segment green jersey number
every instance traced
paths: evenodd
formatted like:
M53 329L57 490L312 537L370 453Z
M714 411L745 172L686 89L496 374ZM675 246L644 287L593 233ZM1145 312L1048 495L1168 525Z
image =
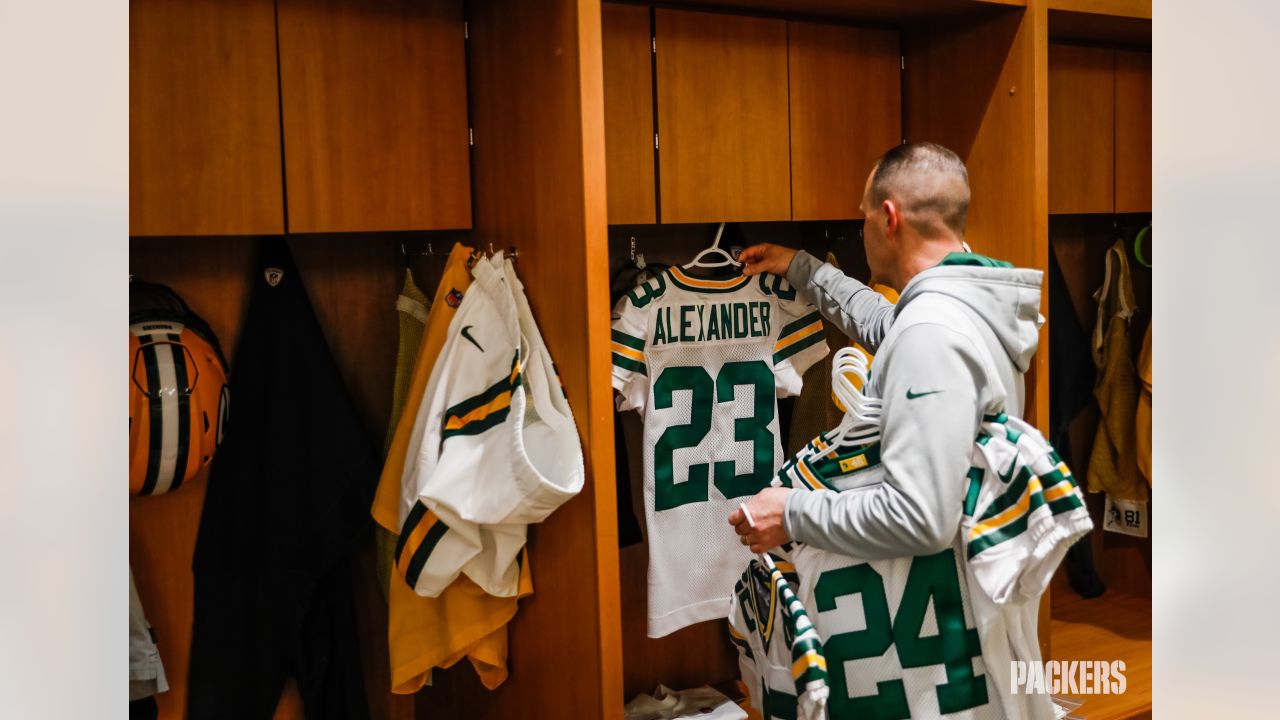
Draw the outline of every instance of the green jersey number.
M736 474L733 460L714 462L714 485L727 499L751 495L768 486L774 474L774 436L769 427L775 418L774 377L769 365L762 360L725 363L714 380L703 366L669 367L661 373L654 385L654 406L658 409L672 408L674 393L682 391L691 392L689 423L668 427L657 440L654 451L655 506L658 511L709 500L710 463L696 463L689 466L686 480L676 481L673 459L675 450L698 446L711 429L713 405L733 404L737 386L752 388L753 413L750 417L734 419L734 440L753 444L753 468L745 474Z
M902 668L916 668L944 664L947 682L936 687L939 715L975 708L988 702L985 679L974 674L972 659L982 654L977 630L965 626L962 595L952 548L933 555L913 558L901 602L892 624L883 578L867 563L824 572L814 588L818 613L835 610L837 598L860 594L866 624L863 630L836 634L826 639L823 645L829 671L830 696L828 710L830 719L907 720L911 715L902 679L879 681L876 695L850 697L844 667L846 661L880 657L895 645ZM938 633L927 637L919 636L932 598Z

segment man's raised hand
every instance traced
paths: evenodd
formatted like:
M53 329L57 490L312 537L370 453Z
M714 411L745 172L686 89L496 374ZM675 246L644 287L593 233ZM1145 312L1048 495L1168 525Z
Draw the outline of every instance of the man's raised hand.
M748 247L741 251L738 258L744 264L743 275L751 276L766 272L772 273L776 275L785 276L792 260L797 255L797 250L769 243L761 243Z

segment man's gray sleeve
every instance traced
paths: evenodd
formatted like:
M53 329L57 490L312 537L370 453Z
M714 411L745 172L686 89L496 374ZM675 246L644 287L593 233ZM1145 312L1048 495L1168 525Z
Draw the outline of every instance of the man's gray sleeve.
M982 375L981 357L969 338L954 330L937 324L916 324L902 333L887 352L876 359L877 369L884 368L884 409L881 441L884 482L867 490L838 493L791 489L785 502L784 525L792 539L831 551L870 560L933 554L948 546L955 537L960 520L965 478L984 403L979 382Z
M876 353L893 320L895 306L882 295L861 282L845 275L838 269L801 250L794 258L787 271L787 280L811 299L822 315L847 335L855 339L871 352Z

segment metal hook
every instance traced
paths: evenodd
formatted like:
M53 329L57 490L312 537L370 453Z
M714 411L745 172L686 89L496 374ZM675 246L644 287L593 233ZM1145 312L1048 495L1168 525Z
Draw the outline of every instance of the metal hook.
M637 242L635 236L631 236L629 241L630 247L630 260L634 263L637 253L636 254Z
M519 254L518 248L515 246L511 246L509 249L509 258L514 264L518 258Z

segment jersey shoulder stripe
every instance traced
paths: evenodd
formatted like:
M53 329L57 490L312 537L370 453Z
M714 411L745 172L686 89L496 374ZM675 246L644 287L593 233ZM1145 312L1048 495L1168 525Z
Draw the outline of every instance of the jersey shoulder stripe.
M522 382L518 351L513 359L511 373L481 393L466 399L448 408L445 413L443 428L441 435L442 440L459 435L471 435L478 434L505 421L509 413L512 393Z
M774 346L773 361L776 364L817 343L823 339L823 327L820 313L815 311L785 326Z
M647 375L644 350L645 341L641 338L613 329L611 333L612 342L611 347L613 364L619 368Z

